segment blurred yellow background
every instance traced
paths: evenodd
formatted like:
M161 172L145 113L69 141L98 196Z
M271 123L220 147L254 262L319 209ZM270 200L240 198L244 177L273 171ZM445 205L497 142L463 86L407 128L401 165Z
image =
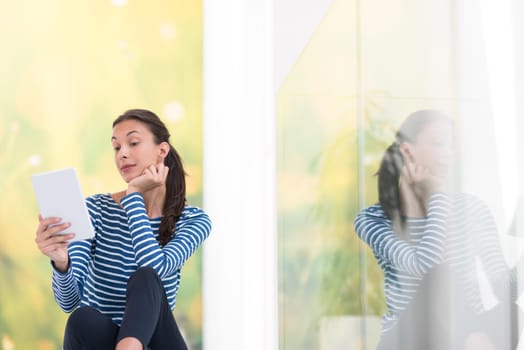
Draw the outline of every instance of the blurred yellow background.
M201 106L202 84L202 2L167 1L81 0L72 2L59 0L2 2L0 17L0 41L2 48L0 59L0 186L1 205L0 210L0 349L60 349L66 315L55 304L50 285L51 268L47 259L38 252L34 240L38 211L30 181L30 174L71 166L77 169L85 196L95 193L119 191L126 186L114 168L110 141L112 121L128 108L145 108L153 110L167 123L172 135L172 143L182 155L188 174L188 203L201 206L202 177ZM182 282L175 313L194 350L201 347L201 265L199 253L189 261L182 273Z

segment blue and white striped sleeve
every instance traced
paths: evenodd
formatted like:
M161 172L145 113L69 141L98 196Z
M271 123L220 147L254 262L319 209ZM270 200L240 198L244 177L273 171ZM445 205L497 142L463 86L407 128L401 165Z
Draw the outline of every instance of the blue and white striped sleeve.
M83 288L83 284L87 273L87 267L91 258L91 240L84 240L70 243L68 250L69 252L69 268L67 272L61 273L54 268L52 278L52 287L55 299L60 308L65 312L71 312L79 305Z
M207 214L198 208L186 208L176 225L176 234L174 238L162 248L160 246L152 231L145 207L143 198L139 193L135 192L128 195L122 198L121 203L123 207L127 212L129 225L138 266L148 266L154 268L161 278L168 276L181 268L187 260L196 250L210 234L211 228L211 222Z
M53 268L52 283L52 287L55 299L60 308L66 312L71 312L79 305L88 268L90 262L92 257L91 252L92 238L85 240L72 242L68 245L69 263L69 268L67 272L62 273ZM86 197L86 202L91 221L96 231L97 223L99 217L99 213L96 200L96 196Z
M448 216L450 204L449 197L441 193L435 193L429 198L426 224L420 241L416 244L410 243L402 238L394 231L390 221L384 215L372 215L365 209L355 218L355 230L360 239L369 245L375 255L389 262L396 268L413 276L421 277L437 264L441 263L443 258Z

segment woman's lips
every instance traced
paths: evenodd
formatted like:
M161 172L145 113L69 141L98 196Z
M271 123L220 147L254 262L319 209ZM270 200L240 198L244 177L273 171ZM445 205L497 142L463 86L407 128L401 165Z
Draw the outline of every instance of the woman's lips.
M125 165L121 167L121 171L123 172L127 172L133 167L135 166L133 165Z

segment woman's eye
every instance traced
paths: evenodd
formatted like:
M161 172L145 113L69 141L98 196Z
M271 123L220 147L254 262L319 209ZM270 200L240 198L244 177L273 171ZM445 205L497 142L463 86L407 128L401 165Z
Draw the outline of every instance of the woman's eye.
M132 146L136 146L140 143L138 142L131 142L130 145Z
M113 146L113 150L116 152L120 150L120 147L119 146L115 146L114 148Z

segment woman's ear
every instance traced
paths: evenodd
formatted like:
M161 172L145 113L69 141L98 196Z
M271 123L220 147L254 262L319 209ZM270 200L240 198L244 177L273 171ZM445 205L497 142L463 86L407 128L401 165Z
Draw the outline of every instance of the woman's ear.
M410 144L406 142L403 142L399 144L399 150L405 162L414 162L414 159L412 151L411 146Z
M166 158L169 153L170 149L170 147L169 143L165 142L163 142L159 145L160 147L160 152L159 156L163 159L162 160Z

